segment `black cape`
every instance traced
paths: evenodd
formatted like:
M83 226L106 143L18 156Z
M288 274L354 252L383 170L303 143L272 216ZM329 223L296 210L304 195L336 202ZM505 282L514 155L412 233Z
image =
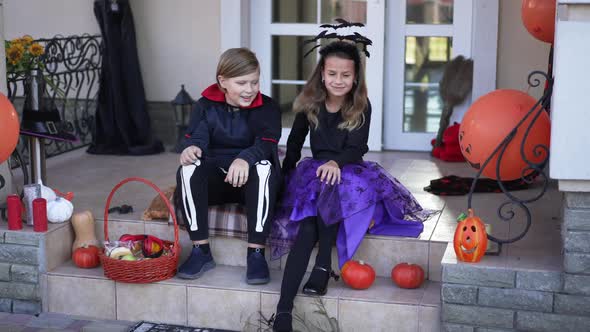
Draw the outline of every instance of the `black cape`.
M94 12L101 30L103 39L102 54L102 63L99 94L92 142L87 152L94 154L119 154L140 155L160 153L164 150L162 143L152 133L136 46L136 39L133 19L128 0L119 0L115 2L108 0L94 0ZM118 8L112 7L114 2Z

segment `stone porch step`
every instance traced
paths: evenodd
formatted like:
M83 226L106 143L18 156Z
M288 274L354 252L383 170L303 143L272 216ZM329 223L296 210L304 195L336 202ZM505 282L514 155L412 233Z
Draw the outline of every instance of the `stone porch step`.
M275 269L271 273L272 280L268 285L252 286L244 282L245 271L243 267L219 265L200 279L190 281L174 278L153 284L130 284L113 281L104 277L102 268L88 269L78 269L69 261L43 276L45 285L43 295L44 311L109 319L136 321L145 320L196 326L251 331L259 329L259 311L267 318L274 312L280 291L281 272ZM440 282L426 281L420 289L410 290L397 288L388 278L377 278L375 284L366 291L351 290L341 282L332 282L327 295L322 300L328 315L337 319L343 331L402 331L423 332L440 330ZM328 320L316 313L317 298L300 294L296 301L296 307L307 321L326 326Z
M430 236L434 226L437 221L435 216L425 224L425 232L418 238L410 238L366 235L353 259L362 260L368 263L375 269L377 276L389 278L393 267L398 263L407 262L418 264L423 268L429 280L441 281L441 261L448 242L444 241L431 241ZM165 239L173 240L174 236L173 226L164 222L125 220L109 220L109 239L117 239L124 233L137 234L150 234ZM241 239L217 236L210 239L212 251L217 264L232 266L245 266L246 260L246 243ZM182 247L181 262L188 256L192 244L185 230L179 230L179 240ZM271 269L280 270L285 266L287 256L283 256L280 260L268 261ZM103 220L96 220L96 233L100 241L104 239ZM332 254L333 269L338 270L337 252L334 247ZM310 272L314 263L316 248L312 254L308 268ZM270 257L269 252L266 257Z

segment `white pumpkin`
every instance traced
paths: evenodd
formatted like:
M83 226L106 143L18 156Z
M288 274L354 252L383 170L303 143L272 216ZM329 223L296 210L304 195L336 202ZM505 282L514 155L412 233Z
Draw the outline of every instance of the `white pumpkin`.
M56 200L57 196L55 192L50 188L41 184L40 183L41 191L41 197L45 199L46 199L47 202L50 202Z
M47 218L49 222L56 223L60 223L69 220L72 215L73 211L73 204L69 201L61 197L57 197L57 199L53 201L47 203Z

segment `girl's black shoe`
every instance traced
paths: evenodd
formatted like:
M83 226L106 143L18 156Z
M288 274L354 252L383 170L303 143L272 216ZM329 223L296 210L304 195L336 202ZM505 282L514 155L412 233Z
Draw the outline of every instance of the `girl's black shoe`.
M293 331L292 324L292 316L291 312L279 312L274 316L273 325L273 332L291 332Z
M303 288L303 293L307 295L311 295L322 296L327 293L327 288L330 277L333 277L338 282L339 276L335 274L333 270L329 270L325 268L319 266L315 266L311 274L309 279Z

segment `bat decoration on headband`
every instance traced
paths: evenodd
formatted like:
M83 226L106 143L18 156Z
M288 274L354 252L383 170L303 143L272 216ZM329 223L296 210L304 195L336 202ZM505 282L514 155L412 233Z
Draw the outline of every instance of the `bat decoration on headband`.
M315 37L309 40L304 41L304 45L310 43L315 43L321 39L337 39L341 41L345 40L353 42L357 44L361 44L363 53L368 57L370 57L370 54L367 49L367 46L372 45L372 41L366 37L363 36L357 32L347 35L340 35L335 32L329 33L328 34L328 30L323 30ZM352 23L340 18L336 18L335 21L339 23L338 25L326 24L320 25L321 28L330 28L336 30L340 28L357 27L364 27L364 23ZM315 50L317 48L322 46L317 44L307 52L304 56L305 57Z
M359 23L349 22L341 18L336 18L335 21L339 23L338 25L326 24L324 24L320 25L320 28L331 28L336 30L336 29L348 27L362 27L366 26L362 23Z

